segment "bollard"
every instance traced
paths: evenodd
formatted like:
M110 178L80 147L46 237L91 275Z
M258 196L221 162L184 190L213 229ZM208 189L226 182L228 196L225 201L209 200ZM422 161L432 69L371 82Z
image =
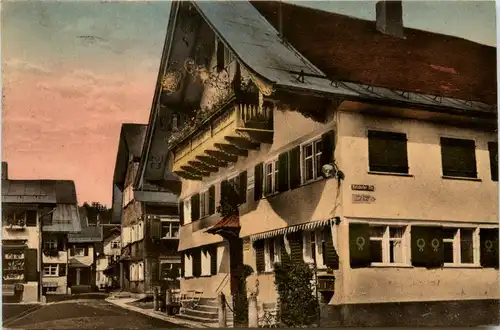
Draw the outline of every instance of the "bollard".
M248 327L251 328L258 328L258 317L257 302L257 298L255 294L256 293L251 293L248 299Z
M154 287L153 294L153 310L156 311L159 309L158 296L158 288L156 287Z
M224 294L221 292L218 296L218 326L219 328L223 328L227 327L226 308L226 300Z

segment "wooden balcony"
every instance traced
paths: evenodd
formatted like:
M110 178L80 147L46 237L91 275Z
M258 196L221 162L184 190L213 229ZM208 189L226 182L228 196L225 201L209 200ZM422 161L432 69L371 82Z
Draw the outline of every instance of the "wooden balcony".
M238 157L248 157L248 150L258 150L262 143L269 144L273 143L273 106L258 107L257 105L239 104L233 104L228 109L218 112L201 124L196 131L184 138L174 149L173 172L184 179L193 180L199 180L238 160Z

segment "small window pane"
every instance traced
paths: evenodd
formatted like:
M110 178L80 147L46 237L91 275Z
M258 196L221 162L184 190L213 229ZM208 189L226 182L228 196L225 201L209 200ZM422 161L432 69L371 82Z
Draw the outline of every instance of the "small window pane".
M451 242L445 242L443 243L444 247L444 262L447 263L453 263L454 260L453 255L453 243Z
M383 261L382 256L382 241L373 241L373 239L370 243L371 261L374 262L381 262Z
M305 160L305 174L304 172L305 177L305 181L308 181L313 179L314 178L313 167L313 159L311 158Z
M402 241L391 241L389 242L390 254L390 263L402 263L404 262L403 255L403 250Z
M304 158L311 157L313 153L313 148L312 144L310 144L303 147Z
M374 226L370 228L371 232L371 237L383 237L384 233L385 233L386 227L384 226Z
M443 229L443 239L454 239L455 236L457 232L457 229L451 228L447 228Z
M471 229L461 229L460 232L460 237L461 245L460 243L461 251L461 262L464 263L473 263L474 260L473 255L473 230Z
M393 238L402 238L404 233L404 228L402 227L392 227L389 229L390 233L390 237Z

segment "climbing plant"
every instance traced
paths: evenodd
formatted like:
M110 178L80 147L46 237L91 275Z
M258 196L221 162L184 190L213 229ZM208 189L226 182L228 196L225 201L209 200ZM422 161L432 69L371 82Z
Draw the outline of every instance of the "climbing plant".
M279 297L280 307L280 313L281 323L288 327L311 326L317 322L319 310L319 304L317 299L314 295L311 284L314 276L313 271L306 263L302 262L298 263L285 262L283 263L276 263L274 267L275 279L275 283Z

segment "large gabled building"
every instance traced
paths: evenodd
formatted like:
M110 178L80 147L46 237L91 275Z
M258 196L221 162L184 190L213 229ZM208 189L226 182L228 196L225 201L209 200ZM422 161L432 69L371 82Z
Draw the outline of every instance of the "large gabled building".
M248 264L257 272L248 279L247 288L259 284L258 304L277 302L272 265L288 255L293 262L306 261L317 268L318 294L322 300L321 325L455 325L497 324L500 293L498 263L498 179L496 49L459 38L403 27L401 2L380 2L376 4L377 18L374 22L279 2L224 2L180 1L173 4L151 112L136 182L168 182L172 172L181 178L179 251L183 254L182 292L200 290L205 298L214 298L222 291L229 297L242 291L237 284L241 264ZM216 206L236 196L239 211L221 218ZM216 316L206 312L207 321Z

